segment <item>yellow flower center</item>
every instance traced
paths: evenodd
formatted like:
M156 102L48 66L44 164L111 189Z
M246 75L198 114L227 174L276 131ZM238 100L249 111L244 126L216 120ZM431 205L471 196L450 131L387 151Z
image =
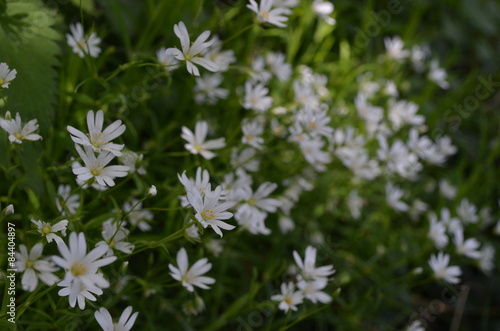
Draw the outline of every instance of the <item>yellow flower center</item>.
M288 297L287 296L284 300L288 305L292 305L292 298Z
M268 20L270 15L269 12L265 11L262 11L260 14L260 15L263 19Z
M27 260L26 263L26 269L33 268L34 264L35 263L31 260Z
M101 131L99 134L95 136L91 136L90 141L90 142L94 147L99 148L102 150L101 146L107 144L109 144L109 142L104 141L103 138L103 134ZM87 134L87 136L90 136L90 134Z
M70 272L75 276L81 276L85 274L86 269L82 263L78 262L77 262L70 268Z
M201 213L203 219L206 219L211 220L215 218L215 214L214 214L213 210L208 210L209 209L205 210L205 211Z
M247 133L246 138L247 141L251 141L253 139L253 135L249 134L248 135Z
M315 130L317 127L316 123L311 121L309 124L311 128L311 129Z
M248 204L251 206L255 205L256 202L254 198L252 197L249 201L248 199Z
M114 248L116 243L113 239L109 244L110 249L111 248Z
M84 41L79 41L78 43L77 41L77 45L81 50L85 51L86 46L86 42Z
M100 173L103 171L101 170L100 170L93 168L95 169L91 169L91 171L90 171L93 176L97 176L101 174Z
M47 225L43 227L41 231L43 233L41 234L48 235L51 231L51 227Z
M14 136L18 139L22 139L22 137L23 137L21 133L17 132L13 134L15 135Z
M196 144L195 146L194 144L194 148L198 153L202 151L202 149L200 145Z

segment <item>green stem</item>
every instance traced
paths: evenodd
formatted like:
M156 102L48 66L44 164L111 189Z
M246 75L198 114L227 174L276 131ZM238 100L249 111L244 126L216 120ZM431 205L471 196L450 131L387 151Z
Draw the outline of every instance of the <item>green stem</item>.
M255 23L252 23L241 30L237 32L232 36L226 39L221 43L224 44L237 37L246 31L255 26Z

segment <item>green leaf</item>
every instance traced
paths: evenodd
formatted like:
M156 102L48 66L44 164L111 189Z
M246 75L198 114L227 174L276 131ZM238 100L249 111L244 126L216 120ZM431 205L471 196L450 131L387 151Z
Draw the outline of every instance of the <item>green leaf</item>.
M58 88L56 68L59 64L60 47L58 46L63 36L51 27L57 22L57 17L48 9L43 6L40 1L32 0L12 1L7 3L6 11L0 15L0 40L2 40L2 47L0 47L0 61L7 63L10 69L17 69L17 75L8 88L1 92L7 97L7 108L14 116L17 111L21 114L23 122L33 119L37 119L41 129L42 135L51 124L54 114L56 100L56 93Z
M56 68L59 64L60 44L63 36L51 27L58 21L54 13L42 5L41 1L33 0L25 0L23 1L10 1L6 6L6 10L0 14L0 39L2 43L0 50L0 61L8 64L9 68L17 71L16 78L10 83L9 88L0 91L6 100L5 111L9 109L14 117L16 112L20 112L23 123L36 118L39 124L42 137L48 132L48 128L52 126L57 98L58 85ZM39 148L34 148L32 142L28 141L23 144L24 150L21 157L25 175L30 179L27 183L35 193L39 195L43 194L43 182L41 166L38 162ZM0 164L9 165L8 160L3 160L0 156ZM2 139L0 146L6 148L6 141Z

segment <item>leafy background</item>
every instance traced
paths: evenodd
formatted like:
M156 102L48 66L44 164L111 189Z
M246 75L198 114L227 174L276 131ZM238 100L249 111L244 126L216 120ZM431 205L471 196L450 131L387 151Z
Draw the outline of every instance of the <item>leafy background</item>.
M233 49L240 59L247 59L253 49L281 49L291 64L306 63L327 74L335 102L351 100L357 91L356 76L366 70L378 71L377 57L384 52L383 36L401 35L407 46L428 42L448 72L451 89L444 91L432 84L415 86L413 93L428 124L451 136L460 151L444 168L434 168L425 174L429 180L447 177L461 183L456 202L466 196L479 206L494 206L493 213L498 215L500 167L500 144L498 137L500 96L498 88L467 117L449 109L475 93L479 77L492 77L493 81L500 82L500 4L495 0L397 1L402 8L359 52L354 49L359 32L373 20L373 14L390 9L395 1L335 1L335 28L319 25L308 11L298 8L286 29L251 28L240 37L230 38L253 21L243 1L175 1L147 0L0 1L0 60L19 72L10 89L2 91L8 105L0 111L19 112L23 118L37 118L44 141L24 145L17 162L13 164L5 132L0 132L0 203L26 206L16 210L16 220L25 222L36 215L47 219L59 217L52 202L56 197L54 182L72 182L72 175L68 171L69 154L73 147L65 131L66 125L82 127L88 109L103 109L114 118L123 118L128 128L123 138L131 150L147 150L148 174L145 179L133 178L136 195L161 178L160 195L151 205L174 208L182 191L175 175L185 169L192 172L199 165L209 168L215 179L230 170L228 150L210 165L195 158L174 156L184 148L179 134L181 126L202 118L221 122L213 136L226 136L226 128L238 126L243 114L235 95L222 107L198 105L184 93L193 89L194 80L180 69L167 78L158 67L140 65L155 62L155 49L175 46L178 42L172 30L173 24L181 20L189 23L189 32L194 36L209 28L228 41L223 47ZM268 322L272 317L276 323L291 322L290 329L303 330L361 329L386 330L402 328L410 315L430 306L434 299L441 297L443 286L434 284L410 285L403 278L425 258L414 236L416 229L388 209L374 208L362 222L354 223L345 217L347 211L343 205L349 190L348 172L337 168L335 173L326 172L317 181L317 187L302 198L293 216L304 233L315 233L319 224L327 239L318 262L333 263L337 270L335 285L341 288L333 304L319 309L311 307L294 320L279 314L269 315L265 304L280 284L277 280L292 262L291 252L305 243L302 233L289 237L253 237L245 233L227 237L228 254L210 260L215 266L213 276L226 282L203 296L208 305L206 313L190 320L181 315L178 307L190 297L163 286L168 277L167 264L173 262L174 247L167 247L131 257L127 272L135 276L131 291L122 295L140 298L132 304L140 313L136 329L154 330L165 326L165 311L174 330L233 330L249 320L255 311ZM19 294L18 329L89 329L96 326L90 309L82 312L71 309L55 295L46 295L43 302L25 293ZM486 277L473 268L464 268L464 278L472 279L461 329L493 330L500 328L500 288L496 277ZM94 29L102 39L103 54L92 64L80 59L66 46L65 39L69 24L82 20L87 32ZM155 240L178 230L179 212L156 213L158 232L143 239ZM107 198L102 205L92 204L103 213L100 217L83 210L77 217L88 220L85 230L99 232L99 225L117 202ZM283 179L279 152L269 152L263 161L270 170L262 178ZM452 322L454 310L448 307L427 325L434 330L445 330ZM106 307L123 306L121 298L109 295L100 298L99 304ZM373 187L372 207L383 203L381 187ZM232 86L242 85L243 77L236 75L226 77ZM164 295L145 298L144 292L157 290ZM28 231L18 231L19 242L29 239ZM438 196L427 196L439 206L446 204ZM229 145L238 141L237 132L227 137ZM84 200L100 199L87 193ZM112 276L119 276L121 271L117 269ZM484 237L494 241L486 231ZM198 257L205 256L200 247Z

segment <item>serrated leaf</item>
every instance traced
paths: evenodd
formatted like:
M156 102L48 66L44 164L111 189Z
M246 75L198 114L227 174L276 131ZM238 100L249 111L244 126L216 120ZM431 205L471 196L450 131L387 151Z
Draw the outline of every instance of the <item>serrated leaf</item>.
M17 69L17 75L8 88L2 92L7 98L7 107L13 114L19 112L24 122L36 118L43 133L51 124L54 114L58 86L56 68L59 64L60 49L59 44L63 36L51 27L57 22L57 16L42 5L40 1L34 0L25 0L23 1L8 1L6 11L0 15L0 40L2 40L2 47L0 47L0 61L8 64L10 69Z
M6 62L10 69L16 69L17 75L8 88L1 91L6 99L6 107L3 111L10 110L12 114L20 112L23 123L37 118L40 128L39 132L43 137L53 123L58 86L56 68L59 64L60 44L63 35L51 27L58 21L55 13L44 7L40 0L8 1L5 9L0 15L0 39L2 43L0 50L0 62ZM38 163L39 149L33 147L31 142L26 142L21 158L25 172L25 181L38 195L43 193L43 180L41 176L41 169ZM0 147L7 148L5 139L1 140ZM8 165L8 161L0 158L0 164Z

